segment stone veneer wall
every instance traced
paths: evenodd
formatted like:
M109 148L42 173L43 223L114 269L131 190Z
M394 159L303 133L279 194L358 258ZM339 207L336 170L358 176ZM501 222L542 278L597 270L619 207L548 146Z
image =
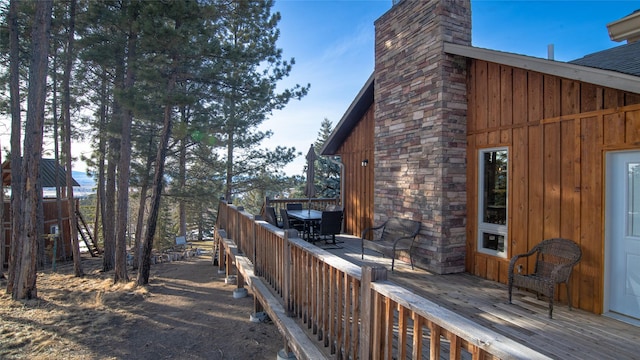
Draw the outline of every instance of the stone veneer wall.
M469 0L403 0L376 21L375 60L375 174L374 224L378 224L390 217L410 218L422 222L418 248L413 254L418 266L437 273L464 272L465 246L466 187L466 132L467 84L466 59L448 55L443 52L443 42L471 45L471 9Z

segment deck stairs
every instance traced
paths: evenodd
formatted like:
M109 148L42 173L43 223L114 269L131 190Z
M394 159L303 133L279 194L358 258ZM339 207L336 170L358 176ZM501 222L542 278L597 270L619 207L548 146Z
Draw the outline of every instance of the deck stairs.
M97 257L102 253L94 239L80 211L76 209L76 223L78 232L85 244L89 252L92 257Z

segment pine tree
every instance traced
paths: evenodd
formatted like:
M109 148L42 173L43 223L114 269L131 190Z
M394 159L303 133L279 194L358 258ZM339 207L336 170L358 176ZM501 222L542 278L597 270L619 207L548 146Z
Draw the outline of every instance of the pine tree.
M319 197L330 198L335 198L340 196L341 175L339 162L333 157L318 156L315 163L316 169L316 181L315 185ZM321 127L318 133L318 137L314 143L314 148L318 155L324 143L329 139L332 132L332 122L326 118L321 122Z
M293 148L279 147L274 151L258 150L259 143L273 134L269 131L261 132L256 129L273 110L283 108L291 99L299 99L306 95L308 88L297 85L280 93L276 92L277 82L289 75L295 60L282 60L282 50L275 45L279 35L277 27L280 17L279 13L271 14L272 0L250 1L241 0L233 2L222 8L222 19L221 47L223 52L222 85L217 88L214 94L217 99L220 126L223 130L221 141L226 148L226 181L225 198L230 199L236 194L251 190L250 184L260 169L274 170L293 160L296 152Z
M148 284L151 253L157 225L164 184L165 163L175 120L175 110L183 106L196 102L196 97L186 91L188 83L200 75L202 66L206 65L210 59L210 39L215 39L208 26L214 20L206 16L214 16L213 7L195 2L177 2L169 3L151 2L146 4L141 15L141 45L141 59L146 60L140 70L140 75L144 77L144 81L157 86L164 91L161 101L163 110L161 135L158 144L152 186L149 215L147 221L146 231L142 243L141 260L137 280L138 285Z
M96 153L98 169L98 203L103 234L103 271L109 271L115 267L116 247L116 180L117 168L120 152L120 135L124 110L122 102L126 65L126 54L128 21L127 10L132 1L101 1L99 2L90 2L85 12L79 15L79 57L83 60L80 72L85 80L85 84L95 84L95 102L99 104L93 128L98 128Z

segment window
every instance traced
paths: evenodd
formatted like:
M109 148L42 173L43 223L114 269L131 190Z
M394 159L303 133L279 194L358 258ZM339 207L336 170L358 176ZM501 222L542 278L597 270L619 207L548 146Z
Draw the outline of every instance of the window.
M504 148L482 149L479 154L479 160L478 217L478 250L483 253L507 258L507 250L508 244L507 237L508 163L508 149Z

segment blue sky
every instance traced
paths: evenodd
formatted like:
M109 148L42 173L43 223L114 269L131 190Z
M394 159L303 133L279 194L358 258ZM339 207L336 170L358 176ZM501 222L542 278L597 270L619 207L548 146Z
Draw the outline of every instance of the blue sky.
M292 101L284 110L276 111L263 125L262 129L271 129L275 135L263 145L273 149L276 145L292 146L304 154L316 139L323 119L328 118L335 126L373 71L374 63L374 21L392 7L392 0L276 0L274 10L281 14L279 47L283 49L284 58L295 58L296 63L289 77L281 82L283 87L295 84L311 84L310 93L300 101ZM472 12L472 45L480 47L538 57L547 58L547 44L554 44L555 59L561 61L572 60L594 52L621 45L609 39L606 24L621 18L640 8L640 1L557 1L471 0ZM303 154L283 170L290 175L302 175L305 162Z

